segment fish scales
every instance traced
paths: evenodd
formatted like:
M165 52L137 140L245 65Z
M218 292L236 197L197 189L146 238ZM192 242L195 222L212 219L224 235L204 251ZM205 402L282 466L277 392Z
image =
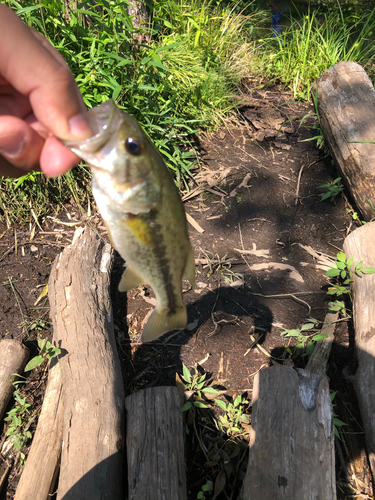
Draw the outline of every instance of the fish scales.
M193 253L189 239L184 208L178 191L165 163L135 119L118 109L113 101L108 101L88 112L88 116L95 135L86 141L64 143L66 146L87 162L93 172L93 194L107 228L113 245L126 262L126 268L119 286L120 291L126 291L141 284L149 284L154 291L157 300L157 304L143 331L142 342L148 342L171 330L185 328L187 321L187 313L182 297L182 277L185 276L193 287L195 282L195 266Z

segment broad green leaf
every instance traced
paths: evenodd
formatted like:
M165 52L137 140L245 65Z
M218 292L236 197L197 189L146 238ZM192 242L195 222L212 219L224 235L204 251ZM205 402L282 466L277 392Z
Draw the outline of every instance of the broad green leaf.
M188 411L192 407L192 403L189 401L185 403L181 409L181 413L182 412Z
M44 357L39 355L31 359L27 364L24 370L24 371L28 371L32 370L36 368L42 364L44 360Z
M209 394L215 395L220 394L218 393L220 392L215 389L211 387L207 387L203 389L202 388L202 392Z
M323 194L321 198L321 201L323 201L331 197L331 192L326 192L328 193Z
M357 271L361 269L363 265L363 261L361 261L355 266L355 270Z
M338 427L340 426L347 425L347 424L343 422L339 419L335 417L334 416L333 421L334 426Z
M340 270L336 268L332 268L327 271L326 271L325 275L329 277L335 277L339 275L340 274Z
M310 330L314 328L314 324L311 323L307 323L303 325L302 324L301 331L305 331Z
M194 401L194 406L195 406L199 408L207 408L209 407L205 404L199 401Z
M294 329L290 330L287 330L281 334L287 337L299 337L301 334L301 330L299 329Z
M190 372L187 367L183 364L183 376L184 380L188 383L191 383L191 376Z
M339 252L337 255L337 260L343 263L347 262L346 261L346 254L343 252Z
M217 400L215 399L216 404L222 409L225 411L227 410L227 405L221 400Z
M322 340L326 338L327 338L327 334L318 334L312 337L312 341L313 341L317 342Z
M310 357L314 350L314 346L313 342L308 342L307 346L306 347L306 353L308 357Z
M236 407L242 402L242 395L238 395L235 399L233 403L233 406Z

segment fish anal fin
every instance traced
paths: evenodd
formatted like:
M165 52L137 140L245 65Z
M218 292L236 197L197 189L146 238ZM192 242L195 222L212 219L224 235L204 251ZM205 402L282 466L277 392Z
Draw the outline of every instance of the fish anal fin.
M194 289L195 283L195 260L193 250L189 241L189 248L187 256L187 258L184 270L183 275L189 282Z
M134 271L130 268L126 268L126 269L123 274L120 282L118 288L120 292L125 292L133 288L135 288L145 283L144 279L141 277Z
M173 312L165 309L159 309L156 307L152 313L143 331L141 341L144 342L149 342L156 339L168 331L176 329L185 329L187 322L187 314L186 307L183 305Z

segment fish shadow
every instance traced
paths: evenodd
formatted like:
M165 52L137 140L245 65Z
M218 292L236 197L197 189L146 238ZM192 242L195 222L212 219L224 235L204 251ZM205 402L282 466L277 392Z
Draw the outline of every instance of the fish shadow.
M262 344L266 339L268 333L272 330L273 315L270 309L263 303L261 298L253 295L245 287L237 290L228 286L218 286L217 288L204 292L199 297L193 292L189 293L187 298L188 324L186 330L169 332L152 342L145 344L137 344L132 341L132 337L123 323L124 331L120 349L125 360L123 367L126 395L142 388L164 385L176 385L176 372L182 373L182 349L188 344L197 342L202 345L202 351L228 351L234 344L244 352L255 343ZM253 340L249 337L249 333L253 336Z

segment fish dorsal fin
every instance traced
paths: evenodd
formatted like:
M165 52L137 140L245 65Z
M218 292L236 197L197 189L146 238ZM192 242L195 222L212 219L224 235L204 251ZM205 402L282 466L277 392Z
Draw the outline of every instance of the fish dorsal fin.
M173 312L173 313L168 310L161 310L156 307L152 313L143 331L141 341L144 342L149 342L156 339L168 331L176 329L185 329L187 322L187 314L186 307L183 305Z
M195 284L195 260L193 250L191 246L190 242L188 242L189 246L188 255L187 253L187 258L183 275L190 283L193 288L194 288Z
M145 284L145 280L141 277L135 272L131 269L131 268L127 267L123 274L118 288L120 292L125 292L140 285Z

